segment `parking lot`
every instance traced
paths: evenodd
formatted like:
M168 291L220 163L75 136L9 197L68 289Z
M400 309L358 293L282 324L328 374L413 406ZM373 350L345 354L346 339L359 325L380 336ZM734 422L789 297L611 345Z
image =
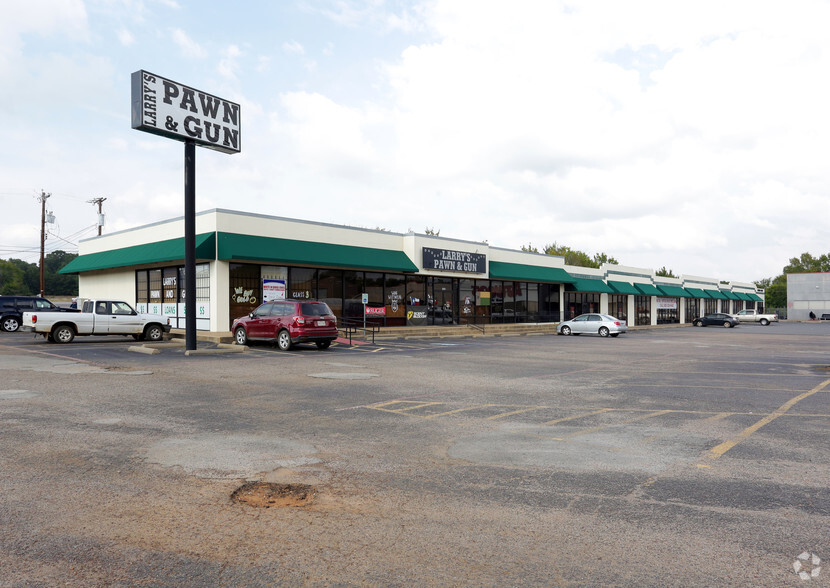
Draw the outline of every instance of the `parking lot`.
M185 356L183 347L164 347L155 356L129 350L137 343L127 338L79 338L70 345L55 345L22 333L0 333L0 520L0 586L69 584L74 586L337 585L404 586L830 586L830 567L819 565L830 551L830 323L781 323L775 325L634 330L617 338L537 336L407 340L349 346L337 344L322 352L310 345L285 353L263 344L242 353ZM311 500L300 506L253 507L230 499L235 489L252 480L311 487Z

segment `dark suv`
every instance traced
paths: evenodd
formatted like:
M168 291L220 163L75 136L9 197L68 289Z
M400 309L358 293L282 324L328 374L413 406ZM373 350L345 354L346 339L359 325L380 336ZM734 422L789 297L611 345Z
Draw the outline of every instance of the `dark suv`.
M5 331L10 332L17 331L22 323L22 316L23 312L31 311L46 312L78 312L77 309L64 308L56 305L44 298L35 296L0 296L0 328Z
M237 344L244 345L250 340L260 340L276 342L277 346L284 351L290 349L293 344L307 342L314 342L320 350L325 349L338 337L336 318L326 303L318 301L306 301L289 299L263 303L247 316L236 319L231 328Z

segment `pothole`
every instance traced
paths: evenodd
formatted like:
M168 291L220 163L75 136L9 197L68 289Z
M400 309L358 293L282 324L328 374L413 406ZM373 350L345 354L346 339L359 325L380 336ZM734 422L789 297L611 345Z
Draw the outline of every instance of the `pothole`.
M288 484L254 481L245 483L231 494L231 501L239 503L243 503L250 506L263 508L280 507L289 507L306 506L311 504L318 491L313 487L305 484Z

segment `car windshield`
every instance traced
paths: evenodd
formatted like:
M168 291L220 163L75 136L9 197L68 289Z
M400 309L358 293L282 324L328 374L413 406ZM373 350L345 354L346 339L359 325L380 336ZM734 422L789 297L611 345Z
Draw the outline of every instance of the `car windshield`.
M301 306L301 312L303 316L324 316L333 314L327 304L321 302L319 303L303 303Z

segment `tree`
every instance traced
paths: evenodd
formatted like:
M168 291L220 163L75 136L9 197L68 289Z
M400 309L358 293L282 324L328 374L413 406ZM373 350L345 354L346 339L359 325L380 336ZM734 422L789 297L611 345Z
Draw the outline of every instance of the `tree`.
M619 265L619 261L603 252L594 255L593 260L597 265L596 267L600 267L604 263L616 265Z
M24 272L18 265L6 260L0 260L0 295L25 295L30 292L26 285L24 279Z
M427 235L440 236L440 229L437 230L431 227L425 227L425 234Z
M667 269L665 265L655 272L655 275L658 276L672 278L676 278L679 277L675 275L671 269Z
M530 243L529 242L527 246L523 245L521 246L521 250L525 252L539 253L538 248L534 246Z
M830 272L830 254L824 254L817 258L813 257L810 253L806 252L797 258L791 258L788 265L783 268L783 273L807 273Z

